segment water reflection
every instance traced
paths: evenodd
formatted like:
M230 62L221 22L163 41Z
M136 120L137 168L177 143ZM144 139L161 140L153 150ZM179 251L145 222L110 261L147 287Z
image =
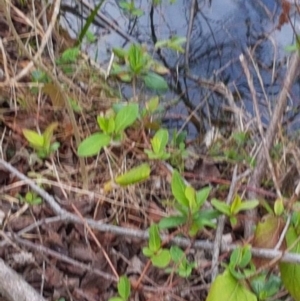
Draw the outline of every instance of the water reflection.
M272 0L251 1L235 0L214 0L210 1L196 1L195 13L189 43L189 72L195 76L215 82L223 81L235 96L238 105L245 107L248 112L252 113L252 102L247 81L239 61L239 56L242 52L247 57L249 67L251 71L260 103L263 120L266 124L270 117L271 108L282 85L286 69L286 54L284 47L294 42L294 35L292 27L288 24L284 24L280 30L277 29L279 16L281 12L280 1ZM101 12L129 36L131 41L112 30L102 29L108 26L100 19L101 27L94 25L92 30L101 36L98 43L88 51L98 54L98 59L103 63L108 60L109 52L112 47L125 47L130 42L135 41L148 44L149 49L153 49L156 40L167 39L174 35L183 36L187 35L190 18L192 0L181 1L177 0L175 4L171 5L165 0L162 5L152 8L147 0L135 1L136 6L142 9L145 13L141 18L131 18L119 8L118 1L106 0L103 6ZM215 93L192 80L185 77L186 64L184 55L179 55L171 51L164 50L156 56L173 71L170 83L173 88L174 97L180 95L184 102L191 110L201 103L198 109L198 116L209 116L209 120L206 124L215 120L220 120L220 116L223 112L222 107L227 104L222 95ZM289 105L295 109L287 114L290 126L297 129L297 116L299 101L299 82L297 82L291 91ZM178 105L177 112L183 113L186 108L182 103ZM296 13L290 16L297 28ZM257 68L251 62L249 55L253 58ZM68 13L66 19L75 18ZM82 25L82 20L77 23L79 29ZM190 131L196 130L191 126ZM260 76L263 82L261 86ZM86 10L81 11L86 14Z

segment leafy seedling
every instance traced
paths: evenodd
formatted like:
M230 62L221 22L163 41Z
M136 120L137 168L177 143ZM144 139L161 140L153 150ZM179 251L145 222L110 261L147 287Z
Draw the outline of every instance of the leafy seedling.
M175 206L180 214L173 216L162 218L159 223L160 229L164 229L175 228L184 225L184 224L188 226L189 235L194 236L198 233L197 232L207 226L210 227L215 227L215 220L220 214L215 210L201 210L201 208L207 199L209 195L211 189L210 187L206 187L196 192L193 187L185 184L179 173L175 170L172 176L171 186L173 195L176 201Z
M121 276L118 282L117 288L118 292L119 295L115 297L110 298L109 301L128 301L131 293L131 287L129 279L125 276Z
M251 287L253 291L256 295L260 301L268 300L272 297L276 295L280 290L282 283L281 278L276 275L272 274L268 276L267 273L263 273L251 280Z
M149 229L149 241L148 246L143 248L143 254L147 257L149 257L154 267L165 268L170 262L171 258L170 251L167 249L162 248L161 243L161 238L160 238L158 225L154 224L152 224Z
M180 53L184 53L185 49L181 46L186 42L186 38L184 37L179 37L175 36L169 39L156 42L155 47L155 49L168 48L172 50L176 51Z
M170 154L166 152L166 147L168 142L169 136L168 131L165 129L159 129L151 140L151 142L152 150L145 150L145 152L148 156L149 159L156 159L165 160L169 158L170 158Z
M216 209L227 216L230 220L232 226L236 225L237 223L237 214L245 210L249 210L253 209L258 206L259 202L257 200L247 201L242 201L242 200L239 195L236 195L233 202L230 205L216 199L213 199L211 203Z
M174 263L174 267L172 268L167 268L166 271L170 273L174 270L180 277L186 278L190 276L194 267L196 266L195 262L189 262L183 250L182 250L177 246L173 246L170 248L170 252L171 258Z
M43 204L42 203L42 198L38 196L35 192L31 191L28 191L24 197L20 195L18 195L19 198L21 202L26 203L32 206L37 205Z
M27 129L23 129L23 134L26 139L29 143L32 148L36 151L38 156L41 158L47 158L52 153L58 149L60 144L57 142L51 143L54 131L57 128L58 124L56 121L55 123L51 123L46 129L43 134L40 134L35 131L34 131Z
M138 117L139 113L139 109L138 104L129 104L120 108L117 113L111 111L105 116L97 116L97 122L100 129L100 132L95 133L83 140L80 144L78 148L78 156L82 157L86 157L93 156L99 153L103 147L108 146L111 142L116 141L121 141L125 135L124 131L136 121Z
M138 44L132 44L127 51L123 49L117 48L113 50L116 57L118 57L121 63L114 63L111 74L117 76L121 80L125 82L133 82L134 86L137 79L141 79L143 81L147 88L161 92L164 92L168 90L168 84L160 74L165 74L169 71L153 60L151 56L147 52L145 48Z
M142 16L144 12L140 9L136 7L134 1L132 0L128 1L120 1L119 4L122 9L128 14L133 17L138 17Z

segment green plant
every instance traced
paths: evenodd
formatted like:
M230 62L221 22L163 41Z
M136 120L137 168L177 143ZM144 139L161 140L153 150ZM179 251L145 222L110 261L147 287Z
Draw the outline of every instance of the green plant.
M214 199L210 203L219 211L229 217L232 226L236 225L237 221L237 215L240 211L249 210L250 210L258 206L259 202L257 200L247 201L242 201L242 200L239 195L236 195L233 201L230 205L225 203L225 202Z
M179 37L175 36L171 38L166 40L163 40L156 42L155 47L155 49L164 48L168 48L172 50L176 51L180 53L184 53L185 50L184 49L181 45L185 43L186 42L186 38L184 37Z
M125 129L132 125L137 119L139 115L139 109L138 105L133 103L120 107L115 107L115 110L111 110L107 112L106 116L97 116L97 122L101 132L97 132L91 135L81 142L81 143L78 147L78 155L81 157L86 157L95 155L99 153L102 148L107 146L113 142L120 142L124 138L125 132L124 134Z
M129 279L125 276L121 276L118 282L117 288L119 296L113 297L108 300L110 301L126 301L129 299L131 292L131 287Z
M28 191L25 195L25 197L18 195L18 199L19 198L21 202L26 203L32 206L34 205L38 205L42 204L42 198L37 195L38 194L32 191Z
M135 7L135 1L133 0L129 0L131 1L120 1L119 4L121 8L122 8L124 12L128 13L129 15L134 17L138 17L142 16L144 12L140 9Z
M120 63L113 63L113 69L110 75L115 75L124 82L132 82L135 90L135 84L138 79L142 79L147 88L154 90L163 92L168 89L168 85L164 78L157 74L165 74L169 72L168 70L153 60L147 52L145 48L138 44L132 44L128 50L117 48L113 50L115 55L120 59Z
M162 218L159 223L160 229L164 229L175 228L182 225L186 224L188 228L189 235L194 236L196 235L198 231L202 229L206 226L211 227L215 227L215 219L220 214L215 210L208 209L206 210L201 210L201 208L208 197L211 189L210 187L206 187L196 192L193 187L185 184L179 173L175 170L172 176L172 180L171 184L172 192L176 200L175 207L179 212L180 214L173 216Z
M165 160L169 158L170 158L170 154L166 152L166 147L168 142L169 136L168 131L165 129L159 129L151 140L151 142L152 150L145 150L145 152L148 156L149 159L156 159Z
M184 169L184 160L188 157L189 153L186 149L185 142L187 136L187 132L185 131L178 133L177 134L176 129L173 133L170 145L170 155L171 153L170 162L172 166L174 166L181 171Z
M27 129L23 129L23 134L27 141L29 142L30 146L36 150L37 154L40 158L45 158L49 156L55 151L59 148L59 142L57 142L51 143L51 142L53 135L54 130L58 127L58 123L54 122L56 123L51 123L45 130L43 134L40 134L34 131Z
M152 224L149 229L149 237L148 246L143 248L143 254L147 257L149 257L153 265L153 266L161 268L167 267L170 262L171 258L170 251L167 249L162 248L158 225L154 224Z
M167 268L166 271L168 272L172 272L173 270L181 277L188 278L191 274L194 267L195 269L196 263L194 262L189 262L184 251L179 248L178 246L171 246L170 251L171 258L174 263L174 267L172 268Z
M229 264L225 270L222 274L218 275L212 284L207 297L206 301L215 301L220 300L221 295L223 300L238 300L257 301L257 297L248 288L245 280L247 279L248 275L252 273L255 269L254 265L251 262L251 255L250 246L245 246L243 247L239 247L233 251L231 255Z
M251 280L251 287L253 291L256 295L259 301L270 300L270 298L276 295L279 291L281 287L282 283L280 277L273 274L267 275L267 273L262 273L252 279Z

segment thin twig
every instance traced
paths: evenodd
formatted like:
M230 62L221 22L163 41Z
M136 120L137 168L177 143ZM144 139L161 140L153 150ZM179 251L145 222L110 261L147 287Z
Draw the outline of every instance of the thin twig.
M34 191L43 198L54 212L57 215L61 216L65 222L72 222L82 224L82 220L77 216L68 212L60 207L56 202L54 198L30 179L13 167L13 166L2 159L0 159L0 165L1 165L26 184ZM142 239L148 239L149 237L148 231L136 230L103 223L101 222L86 218L85 221L90 227L99 231L104 232L113 233L117 235ZM281 261L293 263L300 263L300 255L296 254L286 253L281 251L266 249L252 248L251 251L253 256L262 258L271 259L279 256L281 257ZM178 237L173 237L170 242L182 247L188 247L192 244L196 249L212 250L214 246L212 242L204 240L197 240L193 242L189 239ZM227 252L233 250L239 246L236 244L227 244L223 242L221 244L221 251ZM170 236L166 235L161 235L162 240L168 240Z

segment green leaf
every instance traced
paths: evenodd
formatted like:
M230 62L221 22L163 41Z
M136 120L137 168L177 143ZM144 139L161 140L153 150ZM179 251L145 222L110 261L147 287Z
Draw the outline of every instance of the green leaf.
M279 265L280 268L281 278L285 287L291 295L295 301L299 301L300 299L300 285L299 287L300 279L300 266L299 264L291 263L283 263L282 261ZM286 236L287 249L288 248L294 244L298 237L297 233L294 227L290 226L288 230ZM292 253L300 254L300 244L299 240L296 244L290 251Z
M44 140L44 144L43 146L46 151L50 150L51 140L52 139L54 130L58 127L58 123L57 122L53 122L46 128L43 134Z
M239 263L239 267L241 268L245 268L250 262L252 257L252 252L251 254L250 246L244 246L242 251L242 255L241 259Z
M147 88L160 92L166 92L169 88L167 83L163 77L159 75L152 72L148 72L143 78L145 84Z
M30 145L37 149L42 149L44 145L44 136L37 133L37 132L27 129L23 129L23 134L28 142L30 143Z
M241 197L239 195L235 195L234 199L230 207L230 210L231 214L235 215L236 214L239 212L239 209L242 202Z
M77 152L79 157L86 157L93 156L99 153L102 148L108 145L109 145L111 138L110 136L102 133L95 133L88 137L80 143L79 147Z
M186 223L186 216L171 216L169 217L165 217L160 220L159 224L158 224L160 229L166 229L175 228L182 225Z
M151 261L153 265L153 266L161 268L165 268L170 262L171 258L169 250L165 249L162 249L155 255L151 257Z
M128 55L127 51L125 49L121 48L113 48L113 52L118 58L123 59Z
M128 105L123 107L117 114L115 120L115 131L117 134L123 131L128 127L134 123L138 117L138 111L139 109L138 104L132 104L129 104Z
M257 301L256 296L246 288L237 280L232 276L227 269L223 274L218 276L212 284L209 291L206 301L218 301L222 300L227 301Z
M142 250L143 254L147 257L151 257L155 254L154 253L149 247L144 247Z
M157 96L153 97L146 103L146 108L150 113L154 113L157 109L159 104L159 97Z
M154 253L159 251L161 247L161 238L160 238L158 225L154 224L152 224L149 229L149 249L154 252Z
M196 193L193 187L189 186L188 185L185 189L185 195L188 201L189 207L192 213L195 213L197 210L197 206L195 198L195 195Z
M224 202L220 201L216 199L213 199L211 202L212 205L219 211L228 216L230 216L231 215L230 206L228 205Z
M250 200L252 201L245 201L241 203L237 209L238 211L237 213L244 210L249 210L253 209L259 205L259 201L255 200Z
M158 154L164 151L168 142L169 136L169 134L167 130L165 129L159 129L151 140L151 143L154 153Z
M147 163L143 163L145 164L142 164L137 167L133 168L127 172L119 176L115 179L115 182L120 185L123 186L131 185L145 180L149 178L150 174L150 167Z
M182 250L177 246L171 246L170 251L171 258L175 263L179 263L181 261L186 258L186 256L183 250Z
M132 72L136 75L140 74L143 68L145 67L146 63L146 62L144 58L144 54L141 46L136 44L132 44L129 49L128 54L129 65Z
M278 199L277 199L274 204L274 212L276 216L279 216L283 214L284 210L284 206L282 198Z
M75 63L80 53L80 49L77 47L73 47L75 48L69 48L64 51L61 56L61 63Z
M210 193L211 189L211 187L207 186L209 187L205 187L200 190L196 192L196 201L198 209L200 209L204 203L207 199Z
M121 276L120 278L117 286L119 295L124 299L122 300L127 300L129 297L131 292L131 288L129 279L125 276Z
M115 122L113 117L109 117L109 118L102 116L97 116L97 122L99 127L104 133L108 134L112 134L114 132L115 128Z
M187 208L189 207L189 202L185 195L185 190L186 186L179 173L176 170L173 172L171 184L172 192L174 196L178 203Z

